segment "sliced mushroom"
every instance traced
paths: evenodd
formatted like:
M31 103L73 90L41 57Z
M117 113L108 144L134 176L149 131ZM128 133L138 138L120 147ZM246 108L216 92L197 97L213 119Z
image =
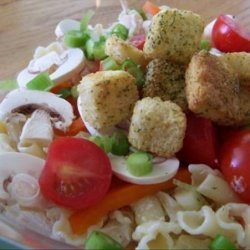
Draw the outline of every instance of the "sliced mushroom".
M51 122L49 113L43 110L38 109L34 112L33 113L29 119L28 119L23 127L22 132L20 137L20 141L19 146L23 146L28 145L35 143L37 143L43 147L47 147L52 140L53 138L53 130Z
M20 88L26 88L26 84L40 73L45 71L50 72L52 67L56 67L50 75L51 80L57 83L66 81L70 79L80 72L84 68L85 60L84 54L82 50L77 48L72 48L65 51L60 61L60 57L55 55L56 54L55 50L35 60L40 60L38 61L32 61L32 65L36 64L35 71L33 67L31 72L28 67L23 70L18 74L17 81ZM39 67L39 63L42 64Z
M13 152L6 153L0 153L0 199L8 201L11 197L9 192L8 194L8 187L12 181L14 177L20 174L24 174L29 176L31 176L27 178L33 178L38 179L43 168L45 164L45 161L39 158L26 154L19 153ZM20 188L18 191L19 195L21 194L27 197L27 189L29 185L33 184L26 182L27 186L23 189L24 186L19 186ZM32 197L33 195L38 192L33 192Z
M32 114L36 109L42 110L48 113L53 124L55 128L65 131L69 126L71 124L74 117L73 110L71 104L65 100L59 97L52 93L48 92L33 90L26 90L18 89L12 91L8 94L0 105L0 118L4 121L8 121L8 119L13 113Z
M57 38L60 38L64 36L66 32L70 31L71 30L80 30L80 22L72 19L65 19L61 21L60 21L56 27L55 32L55 36L56 34Z

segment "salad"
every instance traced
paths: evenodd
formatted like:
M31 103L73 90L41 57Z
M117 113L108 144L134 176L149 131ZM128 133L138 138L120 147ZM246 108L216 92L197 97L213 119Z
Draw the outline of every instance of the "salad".
M11 82L5 82L6 86L11 86L2 98L0 106L0 205L2 214L17 221L44 235L83 249L250 249L250 175L248 169L250 142L249 68L250 56L250 38L231 15L221 15L207 26L199 15L190 11L155 5L147 0L141 10L123 10L116 21L105 29L100 23L94 26L90 24L95 14L92 10L85 13L81 21L69 19L62 20L55 29L56 40L46 47L37 47L32 59L17 77L17 86Z

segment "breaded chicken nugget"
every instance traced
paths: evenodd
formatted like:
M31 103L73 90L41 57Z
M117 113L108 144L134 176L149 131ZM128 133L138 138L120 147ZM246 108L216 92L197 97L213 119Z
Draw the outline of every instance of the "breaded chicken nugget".
M154 59L148 64L147 68L146 79L145 84L143 90L143 96L146 97L156 97L156 96L160 97L163 101L170 100L175 103L179 105L183 110L187 110L187 103L185 89L185 74L186 66L178 64L172 63L164 59Z
M237 115L239 111L239 83L237 75L228 64L222 62L219 58L205 51L201 51L193 56L186 72L186 92L189 109L195 113L209 119L222 125L233 125L236 123Z
M121 64L121 63L127 59L131 59L133 62L142 66L146 66L147 62L142 51L138 49L134 46L128 42L121 39L115 36L112 36L107 39L106 43L105 52L108 56L112 57L115 61Z
M241 80L249 80L249 81L241 81L241 84L243 85L247 84L247 86L250 86L250 58L250 53L242 52L235 52L233 53L226 53L219 57L220 59L229 64L238 75L240 79Z
M171 157L182 148L186 127L186 117L179 106L174 103L170 101L162 101L159 97L149 98L151 97L146 97L136 103L133 113L129 130L129 134L128 138L131 144L136 148L140 150L147 151L154 153L160 156L167 157Z
M103 129L117 124L123 120L128 118L131 116L135 102L138 100L138 92L136 84L135 78L128 73L124 71L102 71L95 73L84 76L78 88L79 95L78 100L80 112L83 116L86 121L93 127L97 129Z
M153 59L160 58L167 59L174 62L187 64L190 60L193 54L198 50L200 42L204 27L204 22L200 16L190 11L181 10L175 9L166 9L161 11L153 17L152 22L149 29L143 51L148 58Z

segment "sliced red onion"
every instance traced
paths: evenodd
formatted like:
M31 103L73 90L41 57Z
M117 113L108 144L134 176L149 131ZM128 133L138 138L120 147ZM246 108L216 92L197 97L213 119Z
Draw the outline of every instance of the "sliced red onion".
M130 124L130 121L129 120L125 120L116 125L116 127L126 131L127 132L128 132Z

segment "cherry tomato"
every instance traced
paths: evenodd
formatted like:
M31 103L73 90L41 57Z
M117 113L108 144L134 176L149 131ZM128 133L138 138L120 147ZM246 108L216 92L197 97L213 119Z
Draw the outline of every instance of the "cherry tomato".
M217 19L214 25L212 32L212 39L214 46L218 49L223 52L239 52L241 51L250 52L250 32L245 31L242 27L241 28L234 19L229 16L225 15L220 15Z
M137 48L141 50L143 50L144 44L146 39L146 35L144 34L138 34L140 35L136 35L132 37L129 39L130 43L136 47Z
M197 164L201 163L209 165L211 167L217 167L217 140L214 125L210 120L196 116L191 112L187 114L187 127L182 149L177 155L179 159L187 163L192 163Z
M45 166L42 172L39 180L41 191L46 198L58 205L72 209L83 209L91 206L95 204L103 198L107 192L111 183L112 173L111 165L108 157L100 148L93 143L85 139L70 137L65 137L63 138L57 139L52 142L49 148L48 155Z
M250 130L248 129L236 133L227 140L222 147L220 157L220 167L223 173L225 178L230 185L233 189L243 201L250 204L250 168L249 164L250 160Z

